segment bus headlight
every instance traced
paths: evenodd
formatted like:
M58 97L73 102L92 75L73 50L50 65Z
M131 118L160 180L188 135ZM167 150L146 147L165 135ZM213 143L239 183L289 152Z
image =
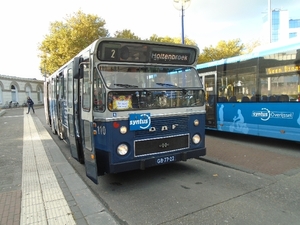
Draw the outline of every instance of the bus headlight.
M194 144L198 144L200 141L201 140L200 135L196 134L192 137L192 140Z
M194 126L198 126L199 125L199 121L200 120L196 119L194 121Z
M122 156L126 155L128 151L128 146L125 144L120 144L117 149L117 153Z
M120 129L120 133L123 134L127 133L127 127L125 126L121 126Z

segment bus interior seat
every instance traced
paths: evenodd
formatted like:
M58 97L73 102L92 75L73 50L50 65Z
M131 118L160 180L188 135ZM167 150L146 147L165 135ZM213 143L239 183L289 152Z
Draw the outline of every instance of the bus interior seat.
M251 99L250 98L251 102L256 102L256 96L254 95L250 97L252 98Z
M249 102L250 101L249 97L245 96L243 96L241 100L241 102Z
M284 102L288 102L289 100L289 96L287 95L282 95L279 97L279 101Z
M229 102L237 102L237 100L236 96L231 96L229 100Z
M222 96L218 97L218 102L228 102L228 100L225 96Z
M268 101L268 99L267 95L263 95L261 98L261 101Z
M275 95L276 100L278 103L280 96L280 95Z
M271 96L269 96L269 101L274 102L276 101L276 97L273 95Z

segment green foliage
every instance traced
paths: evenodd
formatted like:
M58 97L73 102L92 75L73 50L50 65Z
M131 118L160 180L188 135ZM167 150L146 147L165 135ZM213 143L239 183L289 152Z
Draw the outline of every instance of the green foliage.
M125 29L121 31L116 31L114 35L115 38L129 39L140 40L142 39L134 34L134 33L127 29Z
M245 52L244 50L245 54L247 54L253 52L253 50L257 47L261 45L261 42L258 40L254 40L250 41L251 42L245 44Z
M231 57L240 55L242 54L245 47L244 44L241 43L240 39L235 39L227 41L227 42L223 40L219 41L216 47L211 46L209 47L205 47L201 53L198 59L198 63L203 63L212 61Z
M39 46L41 62L40 65L44 73L51 74L77 54L83 49L100 37L108 37L108 30L104 28L105 20L102 19L95 15L85 14L81 11L79 11L72 16L68 16L65 22L55 22L50 24L50 34L46 35L45 39Z
M151 41L161 42L168 43L172 43L181 44L182 42L181 38L178 37L172 38L168 36L162 37L160 37L155 34L154 34L148 39ZM188 38L184 38L186 39L184 40L186 45L192 45L196 46L197 45L196 42Z

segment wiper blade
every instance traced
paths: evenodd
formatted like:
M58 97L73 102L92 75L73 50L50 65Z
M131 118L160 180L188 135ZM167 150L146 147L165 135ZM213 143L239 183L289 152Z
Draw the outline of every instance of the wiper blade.
M172 84L166 83L156 83L157 85L164 86L176 87L176 89L180 89L181 90L185 93L188 91L186 89Z
M174 85L173 84L165 83L164 83L156 83L156 84L161 86L165 86L178 87Z
M116 83L118 84L114 84L115 86L129 88L138 88L138 86L136 85L124 84L120 84Z

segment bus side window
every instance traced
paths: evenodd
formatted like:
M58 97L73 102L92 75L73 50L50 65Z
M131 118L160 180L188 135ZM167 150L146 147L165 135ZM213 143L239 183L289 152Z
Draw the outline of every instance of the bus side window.
M105 99L105 90L104 85L100 77L97 74L95 69L94 78L94 85L93 102L93 107L94 111L101 111L101 112L105 110L105 103L104 105Z

